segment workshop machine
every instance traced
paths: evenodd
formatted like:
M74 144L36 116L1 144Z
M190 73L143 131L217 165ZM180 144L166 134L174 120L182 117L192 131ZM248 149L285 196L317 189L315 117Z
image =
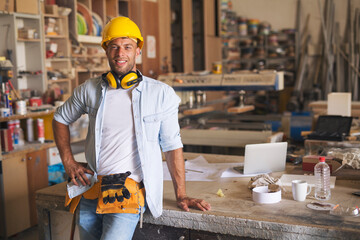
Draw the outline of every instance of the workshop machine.
M182 100L179 110L179 121L181 129L181 134L184 145L190 145L220 147L242 148L247 144L252 143L269 142L272 135L272 122L280 122L282 117L275 114L264 116L259 115L239 114L248 112L254 110L254 106L245 104L245 91L276 91L284 89L284 72L271 71L249 72L244 73L222 74L211 74L204 72L189 74L181 74L173 73L159 76L158 80L163 82L173 87ZM207 101L206 92L210 91L225 91L227 95L218 99ZM210 106L221 103L232 107L223 110L216 110ZM190 151L198 151L195 148ZM235 103L237 106L230 106Z

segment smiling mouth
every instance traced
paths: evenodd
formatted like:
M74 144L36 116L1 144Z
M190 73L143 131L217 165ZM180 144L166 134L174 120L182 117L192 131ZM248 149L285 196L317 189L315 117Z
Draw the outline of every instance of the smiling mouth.
M116 60L114 61L118 64L123 64L127 62L124 60Z

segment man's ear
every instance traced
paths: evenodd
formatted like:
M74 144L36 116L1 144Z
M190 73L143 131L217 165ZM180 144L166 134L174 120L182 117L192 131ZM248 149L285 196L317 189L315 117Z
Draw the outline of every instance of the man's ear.
M137 47L136 50L136 57L140 55L141 55L141 51L139 47Z

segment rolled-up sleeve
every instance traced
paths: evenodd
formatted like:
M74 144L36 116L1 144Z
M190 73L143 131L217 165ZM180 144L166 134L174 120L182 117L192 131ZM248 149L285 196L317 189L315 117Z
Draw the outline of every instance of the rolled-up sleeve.
M84 85L80 85L74 90L73 94L64 104L57 108L54 114L54 120L55 120L63 124L68 125L76 121L82 114L86 113L86 108L84 102Z
M160 145L163 152L174 150L183 147L181 140L180 131L180 127L178 121L178 110L179 104L181 100L176 94L173 89L169 87L165 95L163 105L164 108L163 115L160 126Z

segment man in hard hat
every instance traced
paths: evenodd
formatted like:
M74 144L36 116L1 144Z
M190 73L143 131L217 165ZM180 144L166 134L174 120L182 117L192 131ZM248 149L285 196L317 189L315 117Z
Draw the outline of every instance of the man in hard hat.
M76 88L73 94L62 106L58 107L53 120L54 137L67 174L71 180L68 184L68 192L66 202L72 213L78 208L76 216L81 239L131 239L137 223L147 207L155 218L162 214L163 188L162 156L160 151L164 152L175 190L177 205L185 211L189 211L189 207L197 208L204 211L210 210L210 205L203 200L187 197L185 188L184 162L178 120L178 107L180 100L172 88L165 84L142 75L136 68L135 59L140 53L143 43L143 38L139 29L135 23L126 17L118 17L113 19L104 27L101 45L106 53L111 70L100 77L90 79ZM85 147L87 167L75 161L70 146L69 125L79 118L83 114L89 114L89 124Z

